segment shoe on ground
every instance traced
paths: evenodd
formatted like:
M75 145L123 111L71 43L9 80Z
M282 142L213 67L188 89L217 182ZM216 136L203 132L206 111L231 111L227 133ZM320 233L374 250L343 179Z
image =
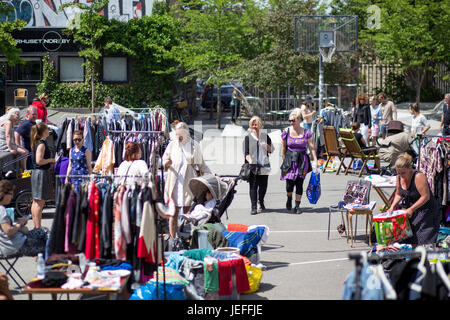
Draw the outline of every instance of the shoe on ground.
M286 209L289 211L293 210L292 209L292 201L287 200L286 205Z
M295 209L294 207L293 213L297 214L301 214L302 213L302 209L300 207L296 207Z
M258 213L256 208L255 208L251 210L251 215L256 215Z
M260 203L258 210L258 212L264 212L266 209L265 205L263 204L265 203Z

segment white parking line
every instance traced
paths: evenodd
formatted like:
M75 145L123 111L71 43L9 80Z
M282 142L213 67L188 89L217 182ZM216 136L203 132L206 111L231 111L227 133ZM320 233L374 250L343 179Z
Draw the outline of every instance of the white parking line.
M298 265L303 265L328 262L345 261L350 259L348 258L339 258L337 259L332 259L322 260L310 261L295 263L291 263L275 265L267 266L267 269L277 268L282 267L286 267Z
M274 231L270 230L269 233L311 233L324 232L328 232L328 230L296 230ZM339 231L335 230L330 229L330 232L337 232Z

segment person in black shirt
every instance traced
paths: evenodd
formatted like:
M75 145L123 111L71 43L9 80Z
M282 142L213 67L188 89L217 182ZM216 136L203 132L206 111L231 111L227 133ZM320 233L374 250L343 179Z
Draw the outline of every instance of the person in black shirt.
M364 138L360 132L359 133L360 128L360 124L357 122L353 122L351 128L354 135L357 141L361 148L362 149L366 148L367 146L366 142L364 139Z
M51 167L51 165L55 163L55 159L51 157L50 149L47 145L46 140L50 133L50 132L47 126L44 122L40 122L32 127L31 132L31 137L32 159L34 167L31 176L32 194L33 200L31 208L32 217L35 228L41 228L42 211L46 201L49 197L48 192L51 183L49 171Z
M37 111L36 107L30 105L27 110L27 119L23 121L20 125L15 131L15 139L17 145L22 145L29 151L30 155L32 151L31 146L30 135L32 126L36 124L37 115ZM32 161L31 157L28 157L26 167L28 169L32 169ZM22 143L19 141L22 140Z

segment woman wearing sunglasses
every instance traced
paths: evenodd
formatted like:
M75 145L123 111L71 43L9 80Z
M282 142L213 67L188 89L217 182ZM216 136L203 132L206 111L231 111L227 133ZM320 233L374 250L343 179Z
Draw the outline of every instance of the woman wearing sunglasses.
M281 180L286 181L287 200L286 205L287 210L292 210L292 192L296 189L294 213L301 214L300 204L303 191L303 184L306 174L312 171L311 162L306 150L309 149L315 163L315 168L317 168L317 159L315 147L312 141L312 132L304 128L300 125L303 120L302 114L300 108L296 108L289 114L289 120L290 126L282 131L282 155L283 161L281 167Z
M86 175L92 173L92 164L91 166L92 156L90 150L83 145L84 142L83 133L80 129L74 132L72 137L74 145L70 152L69 159L69 163L65 182L68 183L69 181L70 175ZM75 177L70 179L74 187L74 191L78 193L78 185L84 180L80 177Z

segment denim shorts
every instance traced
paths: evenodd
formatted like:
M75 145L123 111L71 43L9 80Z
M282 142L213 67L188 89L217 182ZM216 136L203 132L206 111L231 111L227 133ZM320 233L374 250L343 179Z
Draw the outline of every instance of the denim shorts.
M380 124L380 134L384 134L383 133L387 135L388 131L388 125Z

